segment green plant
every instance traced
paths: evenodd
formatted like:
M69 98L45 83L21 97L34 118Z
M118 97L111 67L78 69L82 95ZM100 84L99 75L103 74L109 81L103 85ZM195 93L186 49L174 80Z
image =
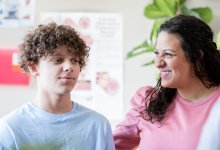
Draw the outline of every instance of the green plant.
M216 41L218 50L220 50L220 32L218 32L217 36L217 40Z
M140 44L127 53L127 59L146 53L150 53L154 52L154 48L158 30L161 24L165 21L179 14L193 15L201 19L207 23L211 22L213 18L212 10L208 7L201 7L191 8L187 7L186 3L186 0L153 0L153 3L150 4L145 7L144 11L144 15L146 18L154 20L154 21L151 32L149 37L150 38L145 40ZM144 64L145 66L150 65L154 63L153 58L152 60L148 60L147 63ZM220 33L218 37L219 43L219 48L220 46Z

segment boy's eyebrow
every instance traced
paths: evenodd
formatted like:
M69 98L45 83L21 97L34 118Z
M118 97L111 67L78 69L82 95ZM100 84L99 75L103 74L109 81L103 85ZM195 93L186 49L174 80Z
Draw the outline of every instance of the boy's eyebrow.
M58 57L62 57L64 55L61 53L54 53L50 56Z
M57 57L63 57L63 54L61 53L54 53L50 56ZM74 55L71 55L71 58L78 59L79 61L80 58Z
M53 56L62 55L61 53L57 52L56 52L52 54Z

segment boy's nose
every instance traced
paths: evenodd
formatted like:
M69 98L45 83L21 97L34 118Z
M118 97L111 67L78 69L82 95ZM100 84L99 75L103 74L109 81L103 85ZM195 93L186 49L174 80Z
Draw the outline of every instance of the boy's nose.
M64 71L67 71L72 72L73 70L73 64L70 62L66 62L64 65Z

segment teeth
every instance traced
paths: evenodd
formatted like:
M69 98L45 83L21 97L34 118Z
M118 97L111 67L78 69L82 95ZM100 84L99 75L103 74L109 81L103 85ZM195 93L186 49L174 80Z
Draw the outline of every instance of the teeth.
M161 75L167 75L171 73L171 71L165 71L161 72Z

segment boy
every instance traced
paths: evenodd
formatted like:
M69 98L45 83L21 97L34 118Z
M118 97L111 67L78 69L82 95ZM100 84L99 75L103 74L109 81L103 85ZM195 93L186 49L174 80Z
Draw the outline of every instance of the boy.
M99 114L72 101L70 94L76 83L80 72L85 65L88 56L89 50L88 48L73 28L63 25L58 25L55 23L50 23L47 25L39 25L36 29L29 32L25 37L19 48L19 62L20 66L24 71L29 72L36 78L38 91L32 101L24 105L1 119L0 124L0 150L46 149L49 150L115 150L110 125L106 118Z

